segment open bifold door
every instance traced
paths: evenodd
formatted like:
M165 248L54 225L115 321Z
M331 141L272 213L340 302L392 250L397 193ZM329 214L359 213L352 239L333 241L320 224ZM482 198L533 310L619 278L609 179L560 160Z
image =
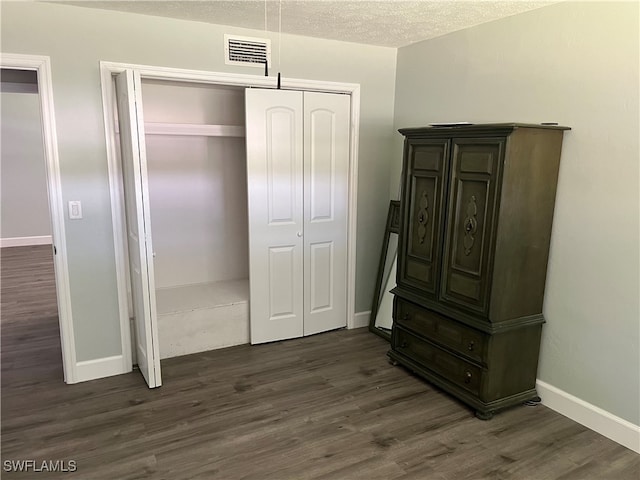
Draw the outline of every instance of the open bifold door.
M141 84L139 74L129 69L116 76L116 87L122 162L129 264L135 331L135 344L138 366L145 380L150 388L161 386L160 358L158 340L151 233L148 184L141 96Z

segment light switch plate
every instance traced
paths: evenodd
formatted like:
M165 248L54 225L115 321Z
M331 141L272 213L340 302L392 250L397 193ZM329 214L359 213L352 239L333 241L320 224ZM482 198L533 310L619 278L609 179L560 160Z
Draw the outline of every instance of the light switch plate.
M82 213L82 206L80 201L69 201L68 203L69 217L71 219L81 219L83 218Z

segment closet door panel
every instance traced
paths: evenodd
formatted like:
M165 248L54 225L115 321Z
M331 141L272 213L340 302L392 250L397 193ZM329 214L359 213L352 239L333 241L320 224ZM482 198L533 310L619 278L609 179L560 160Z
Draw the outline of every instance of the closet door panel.
M149 197L141 95L141 87L139 75L128 69L116 77L116 86L123 172L126 225L129 265L135 330L135 341L138 366L149 387L153 388L161 385L160 362L157 325L150 218Z
M310 245L310 270L313 274L310 277L310 286L309 310L311 314L333 307L333 290L334 242L324 242ZM305 327L308 327L308 322L305 322Z
M281 318L290 318L295 313L295 289L294 285L296 280L293 276L293 272L296 262L295 256L298 250L295 245L285 245L285 246L269 248L269 263L268 267L270 288L269 303L270 308L269 315L270 320Z
M251 344L261 343L303 336L303 292L301 279L303 274L303 197L302 92L277 90L246 89L246 124L249 233Z
M296 224L296 208L299 204L296 194L299 188L296 184L296 172L299 168L300 157L296 153L296 112L288 108L275 107L267 110L265 122L267 127L266 138L266 149L267 185L268 191L267 204L269 208L269 224Z
M309 335L346 326L347 256L347 243L350 97L346 95L304 92L304 291L304 335Z

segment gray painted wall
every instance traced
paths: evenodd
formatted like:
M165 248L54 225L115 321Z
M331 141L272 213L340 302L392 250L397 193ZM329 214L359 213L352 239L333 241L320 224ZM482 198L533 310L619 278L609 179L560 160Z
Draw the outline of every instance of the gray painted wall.
M539 369L539 379L633 423L640 424L640 388L639 233L639 35L637 3L585 3L565 2L398 49L395 120L396 128L423 125L439 121L497 122L502 121L538 122L553 121L574 128L565 135L557 197L544 310L546 320ZM391 185L396 186L400 173L400 145L396 137L396 153Z
M1 92L0 97L0 174L1 178L0 197L0 238L51 236L50 216L47 193L46 172L38 93L13 93Z
M264 37L264 32L193 22L54 4L23 2L3 2L0 33L3 52L46 55L51 57L54 99L64 201L82 200L84 220L66 221L70 282L77 360L82 361L121 354L112 227L99 72L99 60L160 66L262 75L260 69L224 65L223 33ZM396 49L369 46L295 36L282 35L282 73L284 77L357 83L361 84L361 122L359 154L356 296L356 311L369 311L388 201L388 177L392 154L391 146L396 55ZM274 53L278 51L277 34L268 33Z
M161 288L249 278L249 265L247 189L245 138L223 137L147 135L146 146L150 209L154 256L155 288ZM199 124L245 125L244 89L214 88L210 86L143 81L142 90L145 122Z

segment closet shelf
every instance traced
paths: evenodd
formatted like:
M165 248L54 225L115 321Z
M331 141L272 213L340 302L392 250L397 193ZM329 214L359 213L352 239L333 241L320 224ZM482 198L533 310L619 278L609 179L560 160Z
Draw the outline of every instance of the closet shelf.
M192 136L234 137L245 137L245 126L225 125L201 124L145 123L145 134L150 135L169 135ZM116 123L115 130L119 135L119 124Z
M145 123L145 133L151 135L180 135L205 136L245 137L245 126L223 125L195 124L152 123Z

